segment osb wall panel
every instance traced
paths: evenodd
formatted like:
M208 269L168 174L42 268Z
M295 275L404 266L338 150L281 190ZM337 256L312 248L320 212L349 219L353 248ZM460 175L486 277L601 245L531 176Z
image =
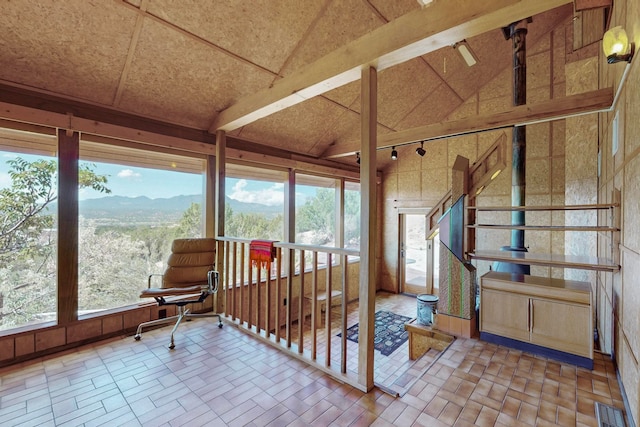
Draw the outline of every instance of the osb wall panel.
M587 115L566 119L565 168L565 200L567 204L588 204L597 202L597 170L598 118L593 115ZM566 67L567 83L567 95L575 94L597 89L598 58L594 57L579 61L568 63ZM596 256L596 247L597 237L596 233L574 232L566 232L565 237L565 249L568 254ZM572 211L566 213L567 225L580 225L597 224L597 213L593 211ZM595 283L595 274L589 271L568 269L565 274L565 278Z
M438 200L451 185L450 169L458 154L469 158L471 165L503 133L507 133L506 168L482 193L476 200L477 205L490 206L509 206L511 202L511 130L479 133L478 134L425 144L427 152L420 165L422 169L420 198L423 204L416 205L416 192L405 185L408 169L414 171L418 165L415 160L403 161L404 155L402 151L398 161L386 166L383 190L385 207L383 244L384 252L383 276L385 280L398 280L394 275L397 263L398 215L395 206L429 207L433 199ZM565 181L565 121L527 126L527 205L564 205ZM564 95L565 74L564 61L564 26L560 24L552 34L528 40L528 102L534 102ZM511 108L513 102L512 87L512 69L510 65L510 43L506 42L508 62L504 68L483 86L477 94L467 99L445 118L449 120L459 119L479 114L487 114ZM532 252L553 253L564 253L564 234L545 232L527 233L525 242ZM495 250L510 243L510 232L506 230L488 230L478 229L477 234L478 249ZM434 107L429 112L417 109L399 125L417 126L432 118ZM486 223L496 222L510 224L510 213L494 212L479 217ZM563 224L565 220L548 213L530 217L534 223ZM532 273L545 276L562 277L563 270L544 267L533 267ZM478 277L489 270L490 262L476 262ZM433 60L436 51L428 57L437 73L443 73L443 63ZM417 157L413 152L418 145L412 145L407 155ZM553 88L559 85L563 88L562 93L556 93ZM450 94L446 99L454 100Z
M598 201L611 202L613 189L620 189L622 198L621 271L616 274L600 274L597 281L601 295L599 327L602 342L609 345L615 356L622 383L628 399L631 415L637 424L640 419L640 350L640 288L638 284L640 257L640 140L640 125L636 119L640 113L640 69L635 56L617 108L620 125L619 149L616 155L612 155L612 121L616 112L600 114L600 150L602 154L601 173L598 188ZM622 25L637 46L640 41L640 5L637 1L619 0L614 3L610 27ZM621 64L607 65L601 53L598 76L600 87L619 87L625 66ZM602 238L598 256L610 256L609 240ZM607 215L601 215L598 222L603 225L609 225Z

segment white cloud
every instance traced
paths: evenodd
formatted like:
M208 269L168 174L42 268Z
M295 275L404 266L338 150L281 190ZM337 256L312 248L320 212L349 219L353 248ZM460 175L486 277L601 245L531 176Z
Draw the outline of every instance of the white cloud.
M0 188L10 187L8 186L10 186L12 182L11 178L8 173L0 173Z
M257 203L269 206L283 205L284 201L283 183L275 183L270 188L259 190L247 190L248 181L241 179L235 184L229 197L234 200L247 203Z
M124 169L119 172L118 171L117 177L127 179L132 178L137 178L141 177L141 174L133 171L134 170L128 169Z

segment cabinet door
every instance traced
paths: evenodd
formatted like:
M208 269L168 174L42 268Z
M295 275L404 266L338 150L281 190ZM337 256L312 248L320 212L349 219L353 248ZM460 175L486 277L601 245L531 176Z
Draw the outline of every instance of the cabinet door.
M480 303L480 331L486 332L526 342L530 340L529 331L529 297L516 294L484 289L483 288Z
M592 358L592 318L589 306L535 299L531 299L532 308L531 343L586 357Z

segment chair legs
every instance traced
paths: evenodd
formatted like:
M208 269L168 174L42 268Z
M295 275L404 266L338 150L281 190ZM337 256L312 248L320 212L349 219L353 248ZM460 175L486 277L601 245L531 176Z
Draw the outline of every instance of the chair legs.
M138 327L134 339L137 341L141 339L142 329L146 327L151 326L166 324L176 320L176 322L171 333L171 341L169 346L170 350L175 348L174 339L174 335L176 331L183 319L190 320L190 318L213 317L218 317L218 327L222 329L223 325L221 315L216 313L210 314L202 313L204 314L196 314L190 313L189 309L184 306L177 305L178 314L167 318L159 319L141 323Z

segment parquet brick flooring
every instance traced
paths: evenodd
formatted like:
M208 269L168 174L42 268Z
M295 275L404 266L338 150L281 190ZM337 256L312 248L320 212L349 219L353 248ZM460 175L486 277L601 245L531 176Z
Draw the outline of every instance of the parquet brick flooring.
M198 319L181 326L176 337L176 350L167 349L169 327L146 332L138 343L129 336L97 343L0 370L0 426L369 426L597 426L593 404L597 401L624 408L613 363L606 355L596 354L595 368L591 371L472 339L458 339L444 352L417 368L407 362L407 348L391 354L387 368L400 364L407 369L392 380L397 384L402 375L408 375L401 396L396 398L378 389L366 394L332 379L323 373L228 325L219 330L209 319ZM404 308L415 310L415 299L410 303L398 296L385 295L377 300L377 307L404 314Z

